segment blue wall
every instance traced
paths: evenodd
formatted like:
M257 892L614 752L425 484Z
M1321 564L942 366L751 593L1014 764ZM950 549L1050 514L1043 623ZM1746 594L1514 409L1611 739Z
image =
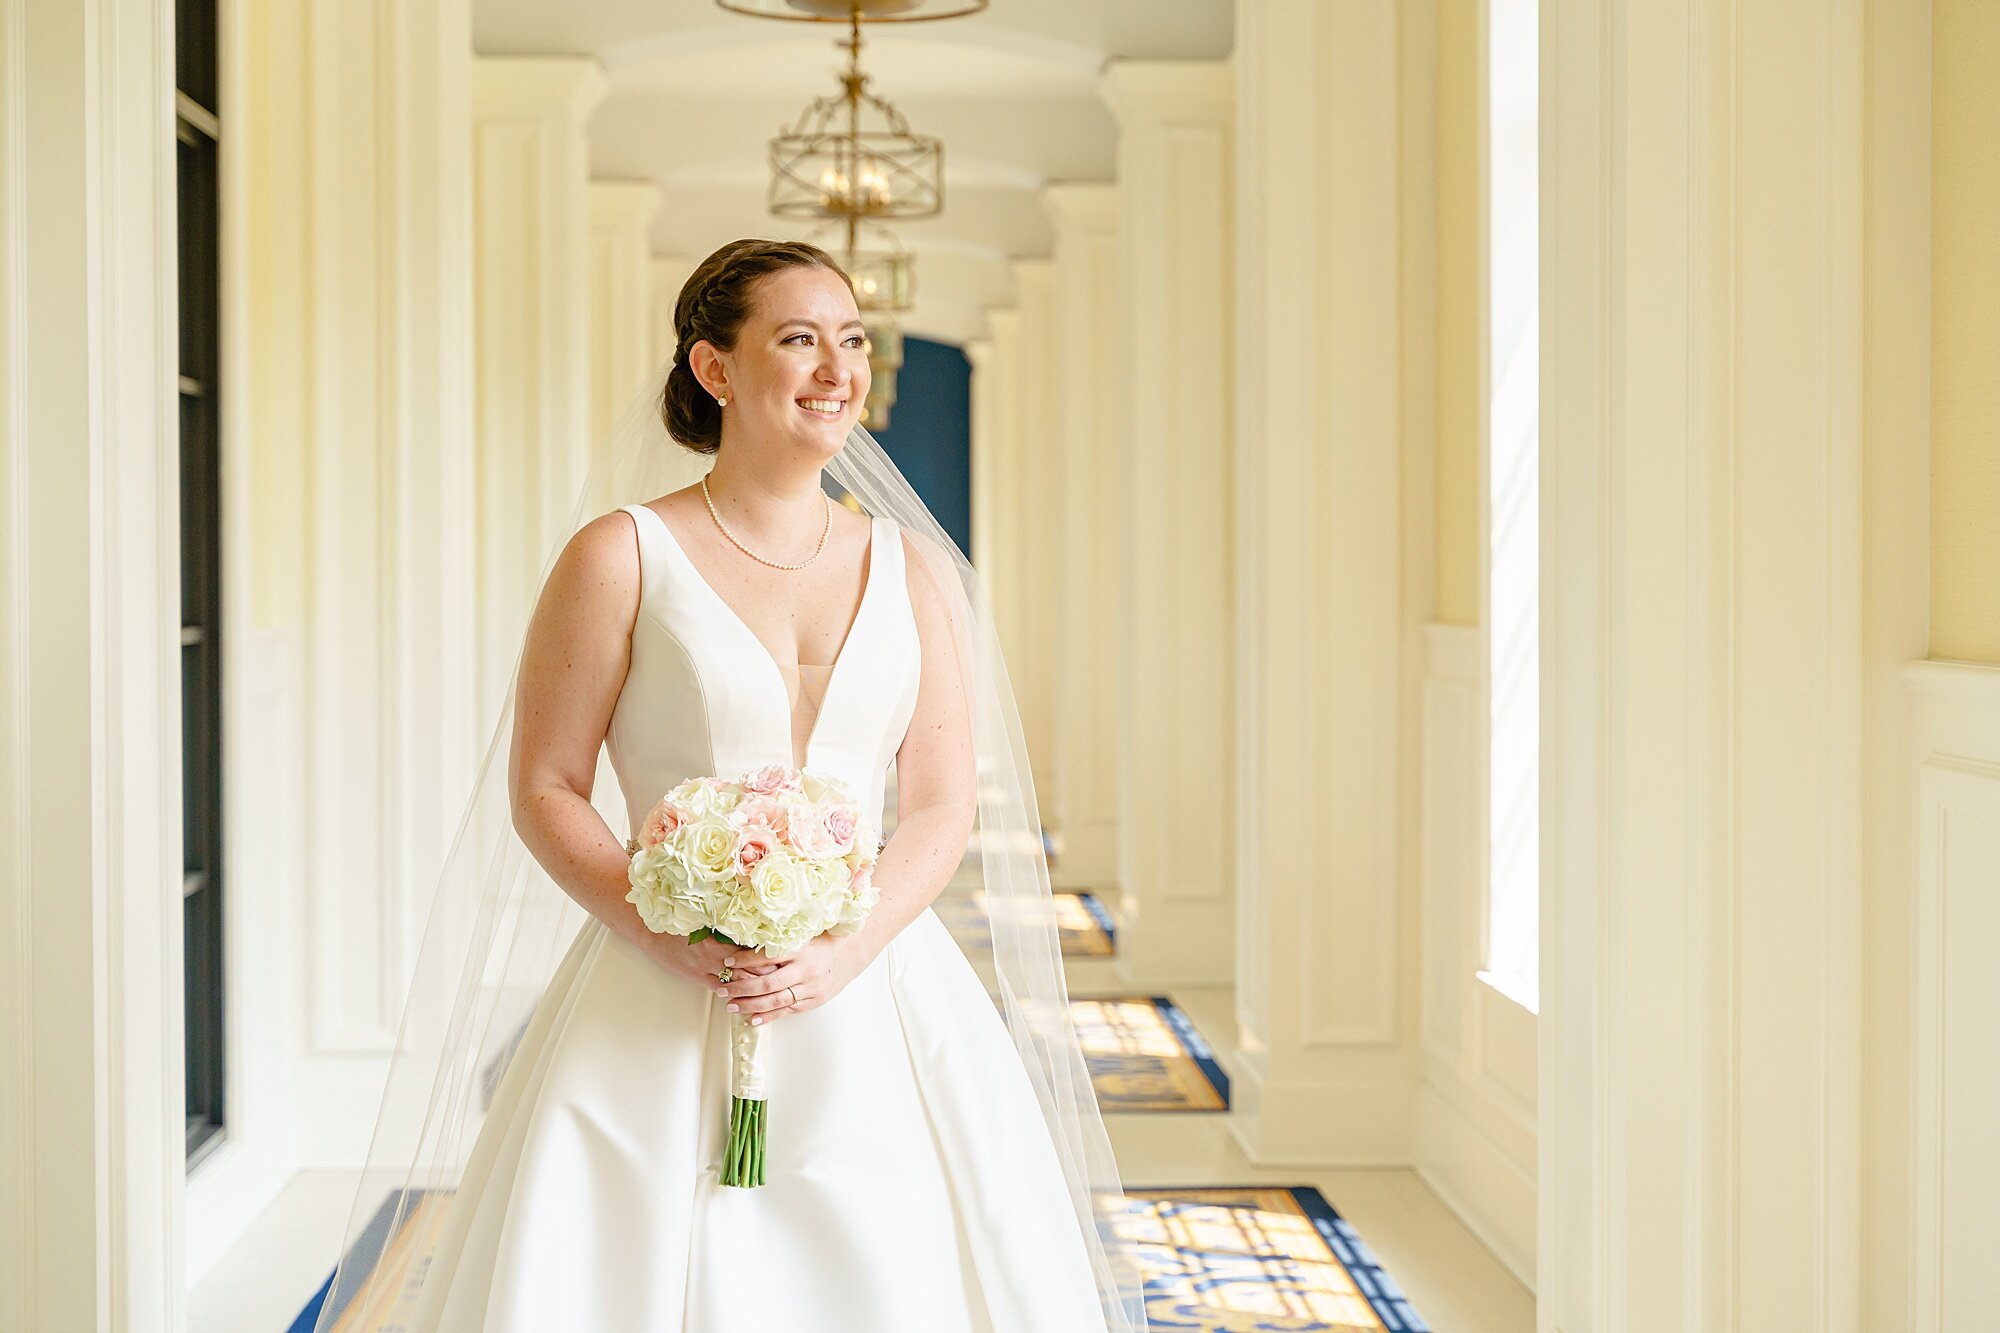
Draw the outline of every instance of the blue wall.
M963 551L970 555L970 363L961 350L955 346L906 335L903 342L904 363L897 376L897 398L891 409L889 429L871 432L910 482L941 525Z

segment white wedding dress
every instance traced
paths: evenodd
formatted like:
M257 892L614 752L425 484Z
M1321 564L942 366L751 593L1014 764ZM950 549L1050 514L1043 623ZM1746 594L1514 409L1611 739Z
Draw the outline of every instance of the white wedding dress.
M768 1326L817 1333L1103 1333L1105 1323L1076 1211L1035 1096L999 1013L938 916L926 910L830 1003L773 1023L764 1037L769 1101L767 1185L750 1189L718 1184L728 1113L727 1015L715 994L661 968L593 917L581 929L546 991L498 1088L445 1221L412 1329L499 1333L735 1333ZM879 828L886 774L915 709L920 649L898 526L875 517L862 603L831 668L803 667L796 683L698 572L655 510L630 504L642 565L640 609L606 745L636 828L656 797L688 775L734 776L770 762L795 762L801 732L806 765L847 781Z

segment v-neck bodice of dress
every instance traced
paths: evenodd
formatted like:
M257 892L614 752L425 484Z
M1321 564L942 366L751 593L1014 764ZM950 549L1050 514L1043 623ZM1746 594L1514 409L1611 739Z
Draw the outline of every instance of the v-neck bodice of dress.
M612 715L605 746L625 797L632 834L661 795L690 776L733 778L772 762L808 768L843 780L880 828L886 772L915 712L921 646L905 579L903 542L895 522L872 517L867 573L860 604L833 663L784 666L699 572L658 513L645 504L623 506L636 526L642 584L627 673Z
M814 664L800 663L788 668L781 666L791 699L793 762L795 766L804 767L805 757L834 664Z

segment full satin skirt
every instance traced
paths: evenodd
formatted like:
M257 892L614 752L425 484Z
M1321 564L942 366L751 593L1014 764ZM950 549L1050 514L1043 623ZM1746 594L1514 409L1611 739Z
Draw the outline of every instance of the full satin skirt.
M751 1189L718 1183L728 1119L729 1016L716 996L660 968L593 917L581 928L537 1008L487 1113L458 1193L449 1207L412 1329L457 1333L539 1333L558 1328L665 1333L732 1333L763 1325L835 1333L1104 1333L1104 1319L1064 1176L1014 1045L984 988L938 918L927 910L828 1005L771 1023L761 1039L769 1102L767 1184Z

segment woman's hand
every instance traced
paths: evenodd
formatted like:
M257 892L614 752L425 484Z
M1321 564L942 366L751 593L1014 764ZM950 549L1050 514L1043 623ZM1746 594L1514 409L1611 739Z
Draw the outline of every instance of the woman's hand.
M742 950L732 944L712 936L692 945L683 936L647 931L643 946L661 966L712 992L720 987L719 975L726 960L736 956L747 960L746 965L734 967L734 975L767 974L776 970L779 964L756 953Z
M727 998L729 1010L749 1018L753 1025L767 1024L787 1014L808 1012L828 1002L866 969L874 956L860 935L839 936L821 935L808 942L800 951L773 967L759 967L772 961L752 950L729 951L724 958L735 970L734 980L718 990Z

